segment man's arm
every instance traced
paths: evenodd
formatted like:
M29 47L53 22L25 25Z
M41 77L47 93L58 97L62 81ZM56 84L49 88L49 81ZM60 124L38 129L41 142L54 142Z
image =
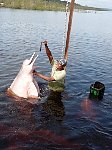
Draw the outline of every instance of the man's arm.
M52 62L53 58L52 54L49 48L48 49L47 41L42 42L44 43L47 56L48 56L50 63Z
M33 74L47 81L54 81L56 80L52 77L49 77L35 71L34 70Z

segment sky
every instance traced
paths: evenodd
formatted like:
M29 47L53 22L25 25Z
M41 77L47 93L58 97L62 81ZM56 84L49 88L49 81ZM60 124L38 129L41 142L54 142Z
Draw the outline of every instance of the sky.
M112 10L112 0L75 0L76 3L80 4L86 6L84 5L95 7L107 8L111 8Z

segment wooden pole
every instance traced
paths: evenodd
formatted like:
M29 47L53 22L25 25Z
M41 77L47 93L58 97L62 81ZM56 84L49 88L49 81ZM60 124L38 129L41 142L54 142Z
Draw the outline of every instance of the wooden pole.
M68 50L70 39L70 35L72 23L73 14L74 10L74 6L75 0L71 0L70 7L70 12L69 17L68 28L66 42L65 53L64 57L67 61L68 55Z

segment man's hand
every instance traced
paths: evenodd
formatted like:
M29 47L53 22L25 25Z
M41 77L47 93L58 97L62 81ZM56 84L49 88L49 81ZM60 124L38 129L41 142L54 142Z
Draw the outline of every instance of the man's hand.
M36 75L37 71L36 73L36 70L33 70L33 75Z
M45 47L45 50L50 62L51 63L53 59L52 53L51 52L47 44L49 43L45 40L46 41L41 42L44 43Z
M45 40L46 41L41 42L44 43L46 45L49 43Z

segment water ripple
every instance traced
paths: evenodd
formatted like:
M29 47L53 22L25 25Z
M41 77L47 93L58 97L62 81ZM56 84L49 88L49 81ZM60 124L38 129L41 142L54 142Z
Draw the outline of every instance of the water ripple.
M41 53L39 50L41 41L48 40L48 44L55 59L58 59L62 57L62 49L64 26L64 20L65 16L64 12L35 11L31 10L22 10L2 9L1 7L0 12L0 65L1 63L0 72L0 147L3 149L8 149L17 148L23 149L23 147L29 149L46 149L68 149L72 150L75 149L98 150L103 150L101 149L109 150L111 149L112 133L112 101L111 103L112 95L112 86L111 77L112 73L111 69L112 63L112 49L111 51L112 43L112 24L110 20L112 17L112 12L82 13L75 12L75 16L73 18L73 23L69 48L69 51L67 67L67 74L65 84L65 90L62 94L62 97L49 97L49 91L47 86L47 82L37 78L36 79L39 83L41 90L41 99L38 103L32 104L28 101L22 101L20 102L7 96L6 90L10 85L17 74L21 66L24 59L30 58L33 52L36 51L39 55L38 59L36 60L35 65L39 67L36 70L46 75L50 75L51 68L43 46ZM102 101L88 99L89 95L90 85L96 81L99 81L105 84L105 92Z

